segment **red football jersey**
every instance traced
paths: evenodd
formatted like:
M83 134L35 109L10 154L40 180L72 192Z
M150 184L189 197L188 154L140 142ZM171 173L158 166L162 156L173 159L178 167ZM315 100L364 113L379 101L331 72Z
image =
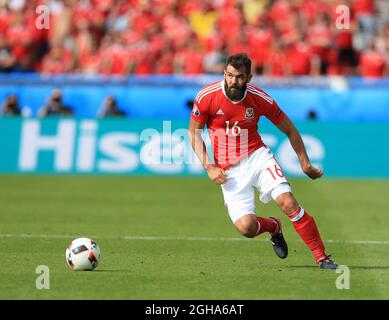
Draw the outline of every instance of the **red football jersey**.
M240 101L232 101L226 96L224 86L224 81L220 81L204 87L197 95L195 99L191 117L196 121L207 125L212 144L215 162L216 165L225 169L235 164L256 150L264 145L264 144L258 132L258 122L261 116L265 116L275 124L279 124L283 118L284 114L275 101L267 94L256 86L249 84L243 97Z

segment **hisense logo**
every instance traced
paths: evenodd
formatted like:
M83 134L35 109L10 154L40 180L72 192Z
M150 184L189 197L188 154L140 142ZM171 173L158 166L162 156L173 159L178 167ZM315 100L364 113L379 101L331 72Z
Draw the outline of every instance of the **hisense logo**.
M119 173L132 172L142 167L148 171L159 173L175 174L184 171L184 166L189 165L189 173L202 173L202 166L193 153L188 140L186 129L179 129L172 132L170 120L163 122L163 133L151 127L140 132L115 131L99 134L98 122L93 120L86 120L79 122L70 119L68 120L61 120L56 123L55 131L48 134L41 133L45 123L38 120L27 120L23 122L22 128L19 157L19 170L27 172L39 171L40 165L45 171L68 172L96 172ZM42 164L44 153L52 155L52 164Z
M129 147L137 144L139 140L139 135L132 133L115 132L104 135L97 141L97 132L98 126L96 121L82 121L77 129L77 123L73 120L63 120L58 122L56 134L46 135L41 134L41 122L34 120L24 121L22 130L19 160L19 168L23 171L33 171L38 167L39 157L42 151L50 151L54 153L54 169L59 172L67 172L73 169L80 172L89 172L93 171L96 164L96 150L108 157L97 161L98 170L110 172L132 170L138 166L139 161L138 154Z
M113 129L103 121L91 120L77 121L73 119L63 119L52 121L30 119L22 122L18 160L18 170L22 172L95 173L133 173L182 174L202 174L204 170L192 148L187 129L183 128L172 130L172 121L163 121L162 129L148 128L142 130L130 129L130 131L120 130L120 126ZM299 162L287 138L280 141L275 135L267 134L261 134L264 143L273 149L281 165L286 172L296 175L303 175ZM312 160L320 166L325 154L323 145L316 137L309 135L303 135L304 142ZM202 136L210 153L212 141L207 132L202 132ZM241 144L247 143L245 135L241 135L239 140ZM218 143L224 144L223 135L218 135ZM234 137L229 136L229 141Z

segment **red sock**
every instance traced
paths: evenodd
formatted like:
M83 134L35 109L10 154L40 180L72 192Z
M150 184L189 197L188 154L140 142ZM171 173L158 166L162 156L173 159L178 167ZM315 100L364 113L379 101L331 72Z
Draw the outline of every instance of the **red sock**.
M278 231L278 225L273 219L261 217L257 217L257 222L258 224L256 234L255 236L257 236L265 232L270 232L270 234L273 234Z
M312 252L316 261L320 260L326 257L325 248L320 236L317 226L313 217L308 214L304 209L300 208L288 216L293 224L295 229L304 242L305 242Z

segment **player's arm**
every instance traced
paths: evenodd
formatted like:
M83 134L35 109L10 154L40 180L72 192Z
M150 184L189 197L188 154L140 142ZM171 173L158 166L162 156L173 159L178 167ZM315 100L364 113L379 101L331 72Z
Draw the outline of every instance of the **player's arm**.
M316 179L322 177L323 173L322 169L312 165L307 154L303 141L300 134L297 129L285 113L280 123L276 125L281 131L287 135L290 142L299 159L302 170L307 175L312 179Z
M222 184L226 182L226 175L224 170L214 165L208 155L204 141L201 135L202 131L205 125L201 123L192 119L190 121L189 130L188 134L191 141L192 147L198 158L200 159L201 163L206 171L210 180L217 184Z

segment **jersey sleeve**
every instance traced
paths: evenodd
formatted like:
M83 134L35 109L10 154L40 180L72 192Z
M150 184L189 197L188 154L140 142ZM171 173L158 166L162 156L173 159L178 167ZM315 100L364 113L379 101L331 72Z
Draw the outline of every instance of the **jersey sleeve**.
M284 117L285 114L275 101L273 99L272 103L268 102L266 102L266 107L267 105L266 111L264 114L266 118L268 118L273 124L277 125L281 122Z
M202 99L201 103L196 100L198 99L195 99L191 115L191 119L201 123L202 124L206 124L208 120L208 106L207 99Z

